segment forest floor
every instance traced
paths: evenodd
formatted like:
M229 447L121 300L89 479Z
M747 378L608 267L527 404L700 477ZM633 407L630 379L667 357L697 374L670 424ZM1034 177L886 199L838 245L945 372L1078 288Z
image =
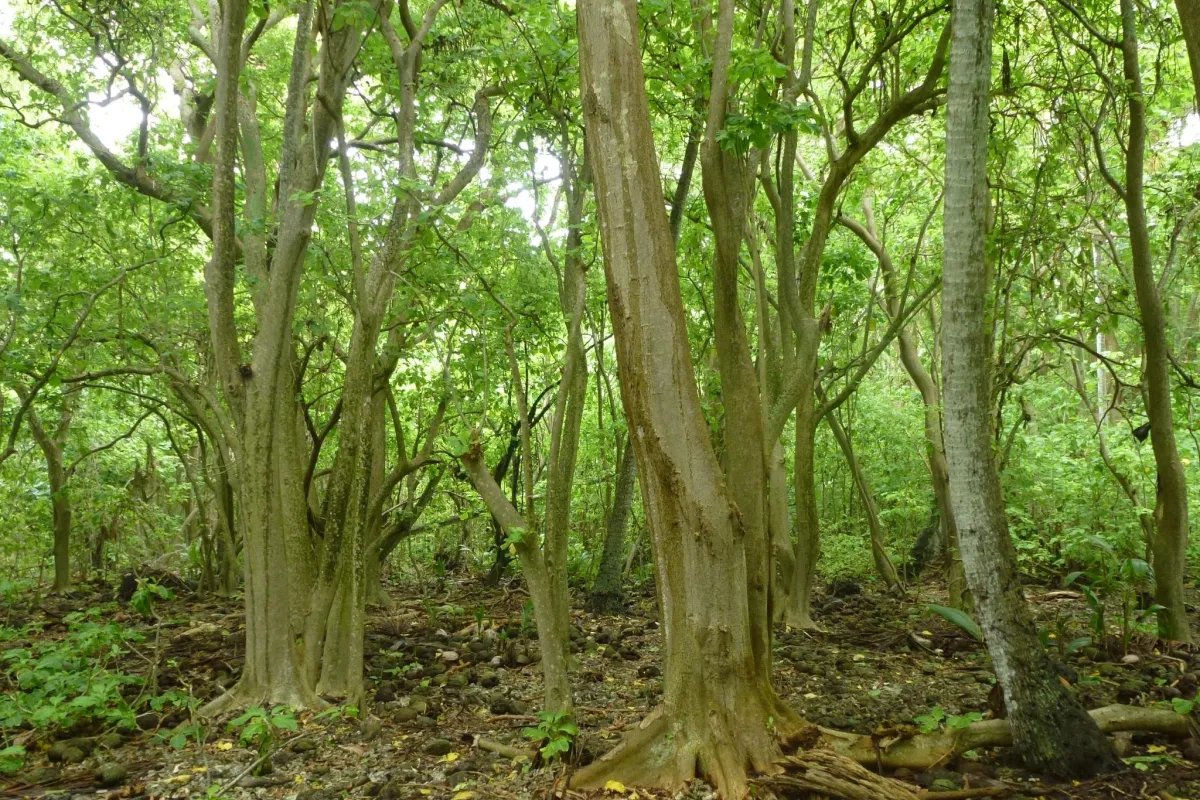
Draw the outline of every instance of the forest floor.
M341 715L297 714L295 730L277 729L267 750L268 774L259 774L260 749L243 745L228 717L212 722L198 735L187 712L143 713L134 733L89 725L68 731L23 730L15 738L29 752L22 772L0 778L0 798L57 794L65 798L220 797L331 800L341 797L448 800L568 797L711 798L712 790L699 784L675 795L636 790L583 793L562 791L567 766L538 767L510 758L507 748L533 752L522 729L537 724L541 673L525 595L515 582L503 590L451 579L419 590L434 601L395 601L393 609L371 611L365 655L369 701L362 720ZM833 583L816 601L821 632L780 631L778 635L775 680L782 695L811 723L862 733L897 724L935 729L993 715L998 694L981 645L925 607L940 599L932 588L913 587L905 597L881 595L853 583ZM185 596L157 603L150 621L114 601L112 587L84 587L68 596L44 598L0 612L0 622L27 638L0 644L1 651L64 636L66 614L91 608L141 630L144 639L109 667L145 677L143 692L183 691L203 702L235 681L244 642L241 609L236 601ZM652 592L634 596L621 617L573 611L578 743L585 759L603 753L655 706L661 692L659 633ZM1128 769L1090 782L1051 783L1026 774L1007 749L973 753L923 772L900 771L894 775L934 794L983 788L1009 798L1200 798L1200 744L1146 734L1118 734L1117 745ZM1149 635L1136 634L1125 647L1118 636L1107 648L1082 647L1064 657L1062 673L1089 709L1118 702L1147 705L1195 695L1200 679L1200 654L1165 648ZM1028 593L1051 646L1086 635L1089 613L1078 593L1031 589Z

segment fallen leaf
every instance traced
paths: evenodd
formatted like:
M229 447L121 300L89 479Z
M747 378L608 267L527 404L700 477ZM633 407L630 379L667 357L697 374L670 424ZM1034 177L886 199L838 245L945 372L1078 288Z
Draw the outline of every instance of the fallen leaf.
M457 793L452 796L452 800L470 800L475 797L475 793L472 791L462 791Z
M451 752L444 755L440 760L441 763L451 763L455 761L460 757L459 753L455 752Z
M228 741L222 741L217 743L217 750L227 751L233 749L233 743Z
M601 787L606 791L617 792L615 793L624 794L626 790L625 786L621 782L614 780L609 780Z

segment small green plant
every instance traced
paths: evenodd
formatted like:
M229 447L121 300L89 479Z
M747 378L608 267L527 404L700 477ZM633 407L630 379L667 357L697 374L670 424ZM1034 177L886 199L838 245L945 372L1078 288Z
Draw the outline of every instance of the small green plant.
M341 720L349 718L357 718L359 715L359 710L357 706L353 705L346 705L344 706L334 706L315 715L314 720L321 721L328 721Z
M133 728L135 712L133 705L127 698L133 688L143 686L143 679L113 669L114 662L124 651L123 644L142 640L140 634L115 622L98 622L99 610L70 613L63 619L68 627L67 635L60 641L43 640L27 648L13 648L0 653L0 665L10 689L0 695L0 730L29 726L45 730L65 729L79 723L98 722L108 726Z
M24 766L26 750L23 746L17 745L12 745L7 747L0 749L0 774L12 774L21 770Z
M527 600L522 609L520 627L522 633L531 633L534 629L534 612L532 600Z
M539 723L535 726L525 728L522 733L540 747L539 751L544 762L549 762L566 754L570 749L575 738L579 732L578 727L573 723L569 712L543 712L539 715Z
M146 618L152 617L155 598L163 600L170 600L174 598L174 594L167 588L152 580L139 579L137 589L130 598L130 605L140 614Z
M1119 616L1123 651L1127 651L1137 622L1149 614L1163 610L1163 606L1155 604L1137 614L1138 599L1153 581L1153 569L1145 560L1138 558L1120 558L1112 546L1100 537L1092 535L1085 537L1085 541L1097 548L1101 556L1091 569L1071 572L1064 578L1063 587L1078 586L1091 612L1091 627L1096 641L1101 641L1107 633L1107 615L1109 603L1115 597Z
M228 724L228 731L239 731L239 740L243 745L257 750L260 756L266 756L271 750L278 737L278 732L284 730L295 732L298 728L297 721L291 709L279 707L269 711L260 707L252 707ZM269 761L264 759L255 774L263 774L270 770Z

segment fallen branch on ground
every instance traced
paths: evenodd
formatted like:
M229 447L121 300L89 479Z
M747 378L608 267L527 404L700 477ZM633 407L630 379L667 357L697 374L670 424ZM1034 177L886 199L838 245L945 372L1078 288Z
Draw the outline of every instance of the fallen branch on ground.
M926 769L969 750L985 747L1008 746L1012 744L1009 722L1003 719L979 721L965 727L901 738L894 742L877 741L875 737L822 728L821 733L834 752L871 767ZM1190 717L1171 710L1123 705L1110 705L1089 712L1102 732L1134 731L1161 734L1185 739L1193 733Z

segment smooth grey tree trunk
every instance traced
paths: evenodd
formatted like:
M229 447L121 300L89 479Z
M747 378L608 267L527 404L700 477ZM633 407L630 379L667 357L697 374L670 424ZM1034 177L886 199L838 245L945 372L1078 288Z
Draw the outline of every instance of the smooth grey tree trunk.
M986 248L987 167L993 0L960 0L954 7L947 119L946 194L944 225L943 367L945 398L945 442L951 482L951 498L959 531L962 557L995 673L1002 687L1016 747L1031 770L1063 777L1089 776L1119 764L1107 739L1061 682L1040 642L1020 586L1015 550L1009 534L998 475L991 450L989 344L986 302L989 271Z

